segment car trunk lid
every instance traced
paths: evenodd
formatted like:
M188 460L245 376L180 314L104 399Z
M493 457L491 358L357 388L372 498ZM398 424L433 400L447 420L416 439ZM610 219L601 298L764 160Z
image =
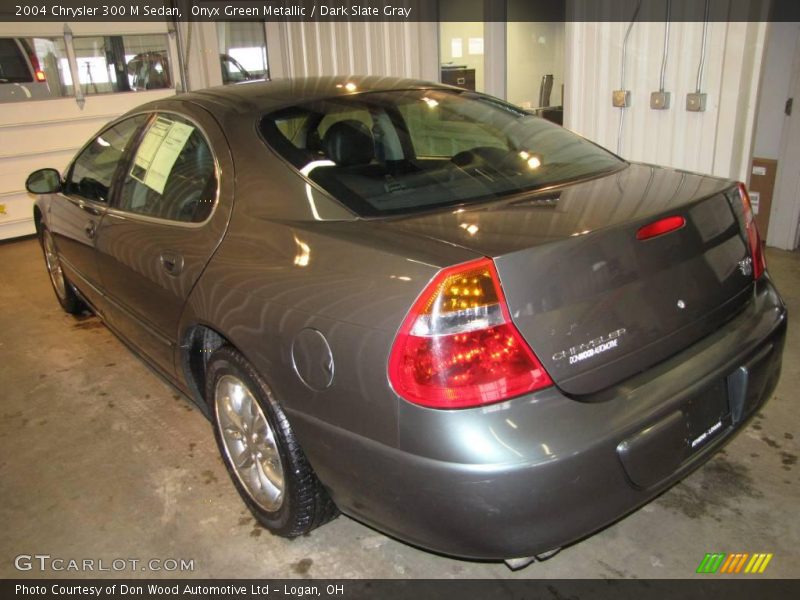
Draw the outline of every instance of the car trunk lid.
M720 179L644 165L633 165L617 174L474 208L396 220L394 226L465 247L494 258L512 318L555 382L566 393L579 396L595 393L651 366L694 343L734 316L752 296L753 279L747 263L749 252L741 221L741 203L734 183ZM636 239L639 229L669 216L685 220L684 226L648 239Z

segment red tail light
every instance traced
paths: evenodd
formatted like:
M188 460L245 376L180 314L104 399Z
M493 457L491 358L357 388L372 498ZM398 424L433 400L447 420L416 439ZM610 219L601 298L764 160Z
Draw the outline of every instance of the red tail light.
M29 54L29 58L34 71L35 78L37 82L46 82L46 77L45 72L40 68L40 64L38 58L35 53L31 52Z
M746 230L750 252L753 263L753 271L754 279L758 280L766 269L766 261L760 237L758 231L748 193L744 184L739 182L738 187L740 196L743 206L744 217Z
M389 361L389 378L396 392L410 402L434 408L463 408L483 405L508 399L552 385L552 381L511 320L493 260L485 258L442 270L425 290L409 312L396 338Z
M685 225L686 221L684 217L680 216L672 216L663 218L642 227L636 232L636 239L641 241L653 238L681 228Z

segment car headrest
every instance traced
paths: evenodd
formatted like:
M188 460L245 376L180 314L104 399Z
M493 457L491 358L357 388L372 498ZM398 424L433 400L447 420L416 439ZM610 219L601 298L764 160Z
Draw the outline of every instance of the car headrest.
M374 156L374 143L371 131L363 122L356 120L342 120L330 126L323 137L322 144L327 157L338 165L343 166L366 164L370 162Z

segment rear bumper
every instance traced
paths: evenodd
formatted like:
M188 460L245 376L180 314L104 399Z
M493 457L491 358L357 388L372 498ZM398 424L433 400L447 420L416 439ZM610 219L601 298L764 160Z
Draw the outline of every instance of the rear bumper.
M678 355L586 402L570 399L554 388L497 405L461 411L436 411L399 402L399 448L391 448L297 416L293 426L305 430L301 438L317 472L345 513L412 544L445 554L478 559L501 559L536 555L580 539L641 506L709 459L768 399L778 381L787 321L785 306L766 276L755 289L753 303L724 327ZM719 399L721 385L728 403L718 426L714 417L697 427L697 407Z

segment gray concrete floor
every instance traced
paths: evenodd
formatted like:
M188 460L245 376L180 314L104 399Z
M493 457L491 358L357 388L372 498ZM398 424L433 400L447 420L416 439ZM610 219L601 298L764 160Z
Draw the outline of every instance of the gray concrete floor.
M194 559L195 570L183 576L207 577L536 578L603 577L690 578L706 552L772 552L775 556L763 577L796 577L800 575L800 469L797 465L800 413L797 402L800 388L800 254L768 251L769 268L792 314L781 382L762 414L712 461L644 508L551 559L512 573L502 564L452 560L401 544L345 516L293 542L278 538L257 527L239 499L218 456L210 425L197 409L154 374L94 317L76 319L61 312L52 292L37 243L30 239L0 245L0 577L37 576L16 571L12 561L19 554L48 554L53 557L83 559ZM126 570L115 576L157 576L161 574ZM63 571L48 576L82 576Z

